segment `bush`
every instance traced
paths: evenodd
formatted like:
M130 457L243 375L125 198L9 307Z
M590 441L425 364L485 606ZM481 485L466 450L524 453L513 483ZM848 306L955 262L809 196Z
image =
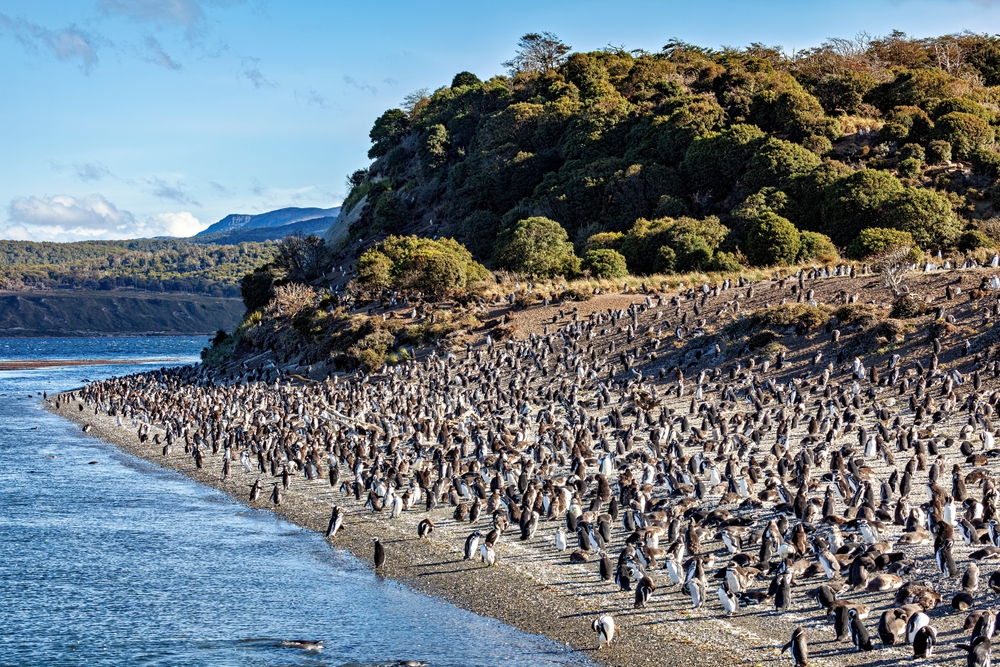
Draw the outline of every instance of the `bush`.
M764 187L779 187L792 177L809 172L820 164L820 159L816 154L799 145L779 139L772 138L767 140L748 162L746 171L741 181L748 191L755 192Z
M937 120L934 130L934 134L937 139L948 142L951 146L953 155L962 158L968 157L973 150L980 148L993 142L994 138L994 129L982 118L965 112L952 112L944 115Z
M838 255L836 247L827 235L815 232L805 231L799 233L801 245L798 258L799 261L806 262L818 259L835 259Z
M927 149L927 162L930 164L940 164L950 162L952 158L952 146L948 141L938 140L933 140L929 142Z
M572 276L579 272L580 260L574 253L573 244L569 241L567 232L559 223L544 217L530 217L503 231L498 238L493 262L499 267L520 273L548 277L559 275Z
M709 266L709 270L721 272L734 273L742 271L744 267L735 253L720 251L714 254Z
M913 143L909 143L902 146L899 151L900 157L902 160L913 158L917 159L922 164L926 158L925 150L921 145Z
M898 171L900 176L907 178L917 178L922 172L922 163L918 158L910 157L900 161L898 165Z
M800 233L790 221L772 212L767 212L762 214L753 221L747 235L746 247L747 257L752 265L761 266L786 265L794 263L799 254L801 247Z
M862 230L854 241L849 245L848 252L853 259L861 259L878 254L890 249L915 245L913 237L909 232L892 229L872 227Z
M586 244L586 251L599 250L610 250L619 251L625 236L623 232L602 232L588 237Z
M992 246L993 242L987 235L980 231L976 230L970 230L962 233L959 238L957 245L959 250L966 253L973 251L980 248L987 248Z
M676 270L681 272L698 271L706 269L712 258L713 249L707 240L698 234L686 233L675 238L673 249L676 254Z
M625 258L621 253L611 249L595 249L586 252L583 259L583 267L591 272L594 276L602 278L619 278L628 275L628 271Z
M904 295L894 302L890 315L891 318L898 319L909 319L922 316L927 312L927 306L919 302L909 295Z
M701 220L688 218L648 220L639 218L622 240L619 250L625 257L631 274L644 275L674 270L681 271L695 270L707 266L715 251L730 232L714 215Z
M955 241L961 230L961 226L951 207L949 200L933 191L927 189L908 187L894 198L886 207L884 217L887 227L911 233L914 244L924 248L937 248L948 247Z
M482 265L474 261L471 254L465 247L452 239L433 240L428 238L391 236L365 252L358 261L358 284L370 289L416 289L433 296L441 296L457 289L462 289L486 279L490 274Z
M904 186L895 176L885 171L873 169L864 169L846 175L827 186L823 214L824 229L834 242L840 245L845 245L854 239L862 229L870 227L886 227L882 211L888 203L905 190Z
M256 311L267 305L274 295L273 289L276 278L273 264L266 264L243 276L240 282L240 288L242 299L248 313Z

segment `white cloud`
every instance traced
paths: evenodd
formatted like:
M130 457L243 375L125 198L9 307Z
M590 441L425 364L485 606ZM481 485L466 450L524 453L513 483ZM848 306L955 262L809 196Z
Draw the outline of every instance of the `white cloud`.
M95 194L84 198L62 195L47 197L24 197L13 200L8 208L7 228L0 228L0 238L23 240L50 241L72 241L94 239L140 238L158 236L190 236L208 227L189 212L161 213L139 222L131 212L118 208L101 195Z
M142 236L165 236L186 237L193 236L209 226L201 222L189 212L178 212L176 213L165 213L156 215L149 218L141 225L144 231Z
M58 60L65 62L78 61L82 71L87 74L98 64L97 43L107 41L95 34L88 33L72 25L60 30L54 30L20 19L14 19L4 14L0 14L0 28L6 29L29 51L49 50Z
M106 13L120 15L137 22L149 22L160 25L173 24L184 27L189 39L195 39L204 26L206 17L204 9L208 6L218 6L223 7L242 4L242 0L100 0L100 6Z

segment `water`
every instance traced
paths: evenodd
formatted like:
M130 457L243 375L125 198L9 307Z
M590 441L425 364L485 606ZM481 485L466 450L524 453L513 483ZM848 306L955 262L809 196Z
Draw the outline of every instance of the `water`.
M587 659L543 638L532 636L381 579L348 553L331 549L321 537L261 511L252 510L223 495L82 434L77 426L43 411L35 394L79 387L83 378L96 379L142 370L143 366L117 364L0 373L0 665L235 665L386 665L402 660L419 660L435 665L582 665ZM163 359L196 360L205 338L0 339L0 360L31 358ZM320 654L280 646L280 639L323 639L327 646Z

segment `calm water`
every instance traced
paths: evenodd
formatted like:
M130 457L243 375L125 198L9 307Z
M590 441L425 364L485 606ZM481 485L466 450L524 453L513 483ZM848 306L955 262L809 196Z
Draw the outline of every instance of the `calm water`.
M0 373L0 665L389 665L402 660L419 660L435 665L581 665L586 660L547 640L526 634L375 577L367 567L347 553L331 549L320 536L234 502L222 494L123 453L81 433L78 427L42 410L35 395L78 387L83 381L134 372L142 366L111 365ZM206 339L198 338L49 339L0 339L0 358L72 358L127 359L172 357L194 362ZM281 639L325 639L327 648L319 654L279 646Z

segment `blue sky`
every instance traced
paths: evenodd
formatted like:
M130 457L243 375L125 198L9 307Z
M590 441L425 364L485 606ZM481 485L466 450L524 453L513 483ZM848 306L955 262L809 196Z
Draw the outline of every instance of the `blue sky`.
M367 164L368 132L375 118L414 90L447 85L456 72L469 69L484 79L501 72L520 34L550 30L579 51L612 45L656 51L672 37L707 46L741 46L757 41L791 50L815 46L830 37L851 37L863 30L878 36L897 29L922 37L960 31L1000 33L1000 0L847 0L842 2L738 1L731 0L602 2L370 2L246 0L5 0L0 6L0 59L4 86L0 117L0 238L59 240L192 234L229 213L255 213L287 206L335 207L345 195L345 175Z

